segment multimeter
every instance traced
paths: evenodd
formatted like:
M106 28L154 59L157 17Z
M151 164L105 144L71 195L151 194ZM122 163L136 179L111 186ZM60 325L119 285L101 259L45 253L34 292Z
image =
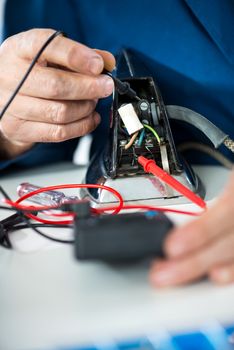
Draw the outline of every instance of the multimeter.
M85 218L76 218L74 223L75 235L75 255L78 260L96 260L120 262L124 262L159 256L163 256L163 250L164 242L169 232L173 227L172 221L163 213L156 211L148 211L146 212L139 212L127 214L112 215L92 216Z

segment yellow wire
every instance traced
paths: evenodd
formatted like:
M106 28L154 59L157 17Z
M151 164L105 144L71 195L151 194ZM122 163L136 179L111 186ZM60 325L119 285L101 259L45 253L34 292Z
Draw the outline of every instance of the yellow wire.
M150 126L146 124L143 124L144 127L151 131L156 138L160 146L160 142L161 144L160 138L156 131Z

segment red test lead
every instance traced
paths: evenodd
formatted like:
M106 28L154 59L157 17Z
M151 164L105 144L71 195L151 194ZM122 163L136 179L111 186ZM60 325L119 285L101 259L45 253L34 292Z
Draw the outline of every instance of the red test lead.
M174 178L158 166L156 164L154 160L150 160L142 156L139 156L138 159L139 164L141 164L144 169L144 171L152 174L157 177L164 182L183 195L196 204L200 207L204 209L206 208L206 204L204 200L195 194L189 189Z

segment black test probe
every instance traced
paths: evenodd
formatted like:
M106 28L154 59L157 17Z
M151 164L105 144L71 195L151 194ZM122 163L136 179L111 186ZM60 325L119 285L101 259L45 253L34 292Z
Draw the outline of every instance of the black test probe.
M113 79L115 86L115 88L120 95L125 95L129 97L130 98L137 99L138 101L142 101L141 100L134 90L131 88L129 83L128 82L124 82L117 78L112 75L111 72L104 70L103 73L107 75Z

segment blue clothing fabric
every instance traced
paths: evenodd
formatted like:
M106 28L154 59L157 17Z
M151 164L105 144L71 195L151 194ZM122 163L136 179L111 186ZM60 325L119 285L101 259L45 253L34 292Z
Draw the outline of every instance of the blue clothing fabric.
M136 50L157 80L166 104L175 104L190 108L205 116L233 138L234 134L234 116L233 107L234 85L234 2L230 0L164 0L147 0L143 2L138 0L112 1L104 0L59 0L55 1L41 0L7 0L5 11L4 38L21 31L37 27L59 29L65 31L68 36L89 46L101 48L116 54L124 47ZM7 163L0 163L2 168L11 163L27 166L31 166L35 163L49 162L56 160L71 159L77 140L71 140L64 143L39 145L20 158ZM105 140L104 135L108 127L108 109L106 104L102 103L99 107L103 120L101 125L95 133L97 139L96 146L102 147ZM184 125L174 132L179 142L190 140L193 135L202 136L193 130L188 132Z

